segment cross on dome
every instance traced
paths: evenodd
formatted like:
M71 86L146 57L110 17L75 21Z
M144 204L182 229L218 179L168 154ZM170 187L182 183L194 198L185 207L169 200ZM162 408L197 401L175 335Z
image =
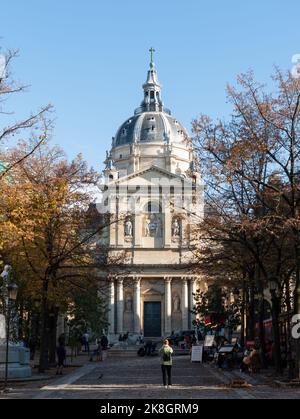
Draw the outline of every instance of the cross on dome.
M153 67L154 65L154 54L156 51L152 46L149 50L151 59L150 62L150 66Z

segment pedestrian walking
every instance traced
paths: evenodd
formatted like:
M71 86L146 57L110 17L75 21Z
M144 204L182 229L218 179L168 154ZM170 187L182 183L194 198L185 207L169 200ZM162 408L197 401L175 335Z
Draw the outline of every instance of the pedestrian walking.
M56 375L60 374L61 375L62 375L64 366L65 365L66 355L66 350L64 344L64 342L60 341L59 345L57 348L57 356L58 360L57 367Z
M96 348L92 353L89 360L91 362L93 362L93 358L94 356L96 357L96 361L98 361L98 362L103 360L102 354L103 354L102 350L102 346L100 338L99 341L97 338L96 343Z
M88 355L90 351L89 344L89 335L87 331L83 336L84 351L88 353Z
M171 374L172 370L172 361L173 349L170 347L169 342L166 338L163 342L163 346L161 348L159 352L163 379L163 384L165 388L169 388L172 384L172 378Z
M107 350L109 342L108 343L108 338L104 335L102 335L101 340L102 350Z
M35 337L33 335L29 340L30 357L30 360L33 361L34 359L35 354L37 345L37 341Z

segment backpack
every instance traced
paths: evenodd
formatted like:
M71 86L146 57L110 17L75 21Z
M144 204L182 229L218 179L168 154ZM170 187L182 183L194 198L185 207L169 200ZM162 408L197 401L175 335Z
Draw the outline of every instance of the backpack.
M170 362L171 360L171 352L169 351L164 351L163 356L163 361L166 362Z

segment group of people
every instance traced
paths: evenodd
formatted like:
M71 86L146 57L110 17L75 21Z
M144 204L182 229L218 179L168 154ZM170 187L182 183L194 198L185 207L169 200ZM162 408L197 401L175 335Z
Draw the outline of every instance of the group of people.
M140 344L144 344L144 346L140 347L138 351L138 355L141 356L150 356L155 354L157 343L152 341L151 339L147 339L145 342L140 340L137 342Z
M96 340L96 348L91 355L90 360L91 363L93 361L93 357L96 356L96 360L99 361L103 361L106 357L106 352L108 348L108 340L106 336L104 334L101 338Z
M129 337L129 332L128 332L124 334L120 334L119 337L119 342L127 342Z
M58 341L58 345L56 350L57 360L57 368L56 375L63 375L63 368L65 367L66 359L67 354L65 344L65 338L64 334L59 337ZM106 351L108 348L109 343L107 337L103 334L102 337L96 340L96 349L92 353L90 357L90 361L93 361L94 356L96 356L97 361L103 361L105 358ZM82 343L84 346L84 351L90 354L89 335L87 331L82 338Z
M265 351L256 341L251 345L242 346L239 342L232 346L232 350L228 352L225 352L221 349L229 345L229 342L225 339L220 339L215 345L213 349L215 351L214 360L219 368L231 369L239 366L240 372L250 372L255 373L259 372L261 368L267 368L273 364L273 356L272 352L273 344L270 340L265 345ZM207 360L207 357L203 358Z
M259 348L256 346L252 348L246 348L244 352L244 356L242 360L242 362L240 366L240 370L243 372L251 372L255 373L259 372L259 371L261 367L261 361L260 357Z
M164 386L167 390L172 384L172 367L173 361L172 357L174 352L169 344L169 340L165 339L162 346L159 351L163 383ZM65 365L66 358L66 354L65 341L64 336L61 336L58 341L57 354L57 370L56 374L63 375L63 369ZM90 361L93 361L93 356L97 356L97 360L103 360L103 352L107 350L108 346L108 341L107 337L103 335L101 339L97 340L97 347L91 356ZM148 350L150 355L154 344L149 339L147 348ZM146 344L147 347L147 341Z

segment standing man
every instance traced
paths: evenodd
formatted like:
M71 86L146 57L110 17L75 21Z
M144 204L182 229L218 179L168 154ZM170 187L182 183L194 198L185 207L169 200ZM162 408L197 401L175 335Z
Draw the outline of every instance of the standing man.
M171 371L172 373L172 361L173 349L169 346L169 342L166 338L163 342L163 345L159 352L162 372L163 378L163 384L166 389L168 389L172 384ZM168 385L167 382L167 376L168 378Z
M63 373L63 369L65 364L66 356L66 349L63 341L60 341L56 351L57 353L57 358L58 360L57 364L57 368L56 375L62 375Z
M109 342L108 343L108 339L104 334L101 338L102 355L102 361L104 361L107 357L107 353Z

